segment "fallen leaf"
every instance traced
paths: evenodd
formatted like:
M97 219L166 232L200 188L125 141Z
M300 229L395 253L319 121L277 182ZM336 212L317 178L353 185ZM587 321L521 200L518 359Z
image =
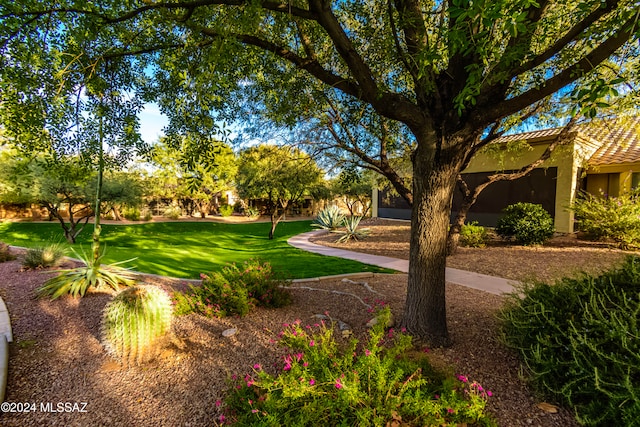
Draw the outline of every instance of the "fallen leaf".
M557 413L558 411L558 407L548 403L544 402L537 404L537 407L547 413Z

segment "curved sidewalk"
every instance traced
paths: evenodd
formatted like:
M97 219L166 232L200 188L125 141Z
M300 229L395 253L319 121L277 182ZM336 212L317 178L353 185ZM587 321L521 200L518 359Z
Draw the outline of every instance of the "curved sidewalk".
M318 254L348 259L364 263L407 273L409 265L408 261L390 257L374 255L334 248L315 244L309 241L310 238L324 232L321 230L304 233L293 237L287 241L290 245L299 249ZM519 283L516 281L447 267L445 279L448 282L460 285L494 294L511 293L514 289L513 285Z

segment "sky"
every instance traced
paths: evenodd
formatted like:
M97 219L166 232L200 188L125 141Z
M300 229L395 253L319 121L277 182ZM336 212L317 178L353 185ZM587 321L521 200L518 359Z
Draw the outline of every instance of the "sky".
M162 129L168 124L168 118L161 113L156 103L152 103L150 104L146 104L143 111L139 114L140 124L140 133L142 138L147 144L151 144L157 142L158 138L163 135Z

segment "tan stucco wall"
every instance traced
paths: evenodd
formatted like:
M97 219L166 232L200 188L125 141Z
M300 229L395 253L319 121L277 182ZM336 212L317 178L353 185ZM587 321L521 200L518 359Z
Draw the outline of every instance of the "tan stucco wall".
M588 180L587 191L593 194L598 194L603 191L611 196L616 196L630 192L632 185L632 173L640 173L640 164L636 163L619 163L621 164L599 166L595 167L590 167L587 172L589 176ZM607 183L607 174L619 174L619 180L617 188L611 188L611 182Z
M371 214L372 218L374 218L378 217L378 190L377 188L373 188L372 194L371 205Z

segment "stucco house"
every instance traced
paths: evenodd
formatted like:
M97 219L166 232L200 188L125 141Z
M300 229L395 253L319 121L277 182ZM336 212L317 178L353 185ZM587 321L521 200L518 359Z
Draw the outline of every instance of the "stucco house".
M497 182L486 188L470 211L467 221L478 221L481 225L494 226L504 207L517 202L539 203L554 217L556 230L565 233L574 232L573 213L567 209L582 190L607 196L616 196L640 185L640 118L636 118L619 125L614 122L605 122L597 126L579 126L568 135L568 142L557 148L549 159L525 177L512 181ZM507 151L501 154L481 152L474 157L463 173L466 181L472 185L496 171L515 171L537 159L558 136L563 128L554 128L504 136L495 142L505 147L515 143L527 145L512 154ZM384 191L373 191L373 216L385 218L410 219L410 210L405 201ZM461 192L454 195L453 208L454 215L460 203Z

